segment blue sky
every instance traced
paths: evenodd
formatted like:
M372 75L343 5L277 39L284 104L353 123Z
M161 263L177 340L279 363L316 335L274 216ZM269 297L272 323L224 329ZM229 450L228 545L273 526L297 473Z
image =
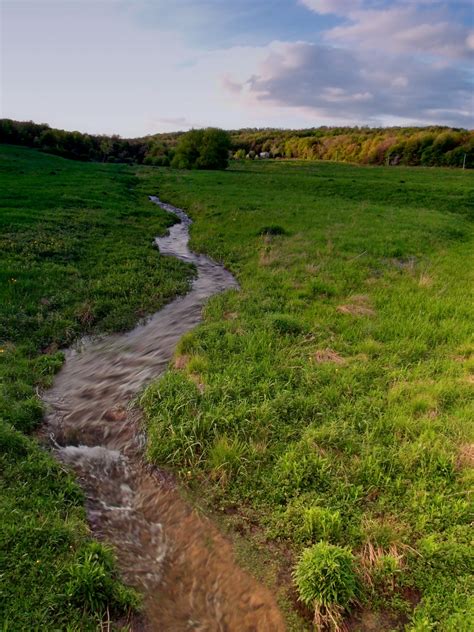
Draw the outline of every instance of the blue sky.
M96 133L117 133L127 137L215 124L227 128L276 126L289 127L353 124L365 125L444 124L474 128L473 107L474 3L469 0L21 0L1 0L1 116L47 123L53 126Z

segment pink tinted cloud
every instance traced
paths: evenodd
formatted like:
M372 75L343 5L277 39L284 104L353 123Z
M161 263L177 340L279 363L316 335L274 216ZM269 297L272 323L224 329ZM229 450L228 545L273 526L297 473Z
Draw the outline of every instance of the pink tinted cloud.
M326 41L339 45L399 53L425 53L439 57L458 58L468 58L474 49L474 32L461 23L454 20L444 4L436 0L400 0L382 8L375 2L368 0L301 0L301 4L318 14L333 14L344 20L342 24L326 31L324 37Z

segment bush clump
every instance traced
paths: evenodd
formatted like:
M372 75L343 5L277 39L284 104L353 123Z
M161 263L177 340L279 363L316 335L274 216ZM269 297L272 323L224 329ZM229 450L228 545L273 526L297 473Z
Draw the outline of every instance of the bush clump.
M171 164L172 167L183 169L225 169L228 165L231 142L229 134L223 130L215 128L202 129L192 130L180 137L177 145L175 154Z
M307 605L314 608L314 622L318 629L328 628L336 631L341 628L342 616L342 611L355 599L357 587L357 580L354 565L354 558L349 549L334 545L322 541L304 550L296 566L293 576L299 592L299 599Z

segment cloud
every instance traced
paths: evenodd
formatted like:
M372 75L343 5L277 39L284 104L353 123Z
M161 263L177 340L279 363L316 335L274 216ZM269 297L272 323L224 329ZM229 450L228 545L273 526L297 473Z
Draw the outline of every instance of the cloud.
M5 0L4 21L3 115L26 120L31 118L64 128L138 136L155 131L211 125L233 128L244 126L306 127L332 123L387 124L395 122L441 122L472 127L469 114L472 89L465 60L474 49L474 35L466 29L470 0L272 0L272 12L268 12L268 3L242 0L227 3L222 0L70 0Z
M351 50L303 42L289 43L276 42L270 46L267 57L258 69L242 86L247 94L259 102L282 107L302 108L323 119L351 121L362 123L383 124L387 120L395 118L411 121L437 122L468 127L472 122L472 84L466 71L448 66L428 64L403 57L374 56L367 52Z
M349 46L384 52L388 51L406 54L412 52L426 53L437 57L464 58L470 57L474 48L473 44L474 34L460 21L456 21L444 4L436 0L396 0L388 6L369 0L356 0L349 3L342 0L301 0L302 4L312 11L321 14L332 14L337 16L344 22L324 32L324 41L343 46Z
M344 16L351 8L356 8L362 5L361 4L362 0L354 0L348 3L347 0L300 0L300 4L317 13L322 15L331 14Z

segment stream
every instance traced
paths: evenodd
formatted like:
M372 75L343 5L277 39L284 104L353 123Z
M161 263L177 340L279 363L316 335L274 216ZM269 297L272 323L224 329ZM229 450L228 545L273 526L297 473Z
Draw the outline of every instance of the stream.
M171 226L168 235L155 239L161 254L175 257L195 265L198 273L188 293L174 300L130 332L87 341L66 352L66 360L53 385L43 396L47 409L42 433L51 443L55 456L73 470L85 492L87 516L94 536L114 546L123 580L143 593L145 622L133 624L132 629L162 632L200 631L213 632L283 632L286 627L271 592L237 565L231 545L208 519L199 514L184 500L172 475L145 462L143 452L146 440L140 424L140 413L129 404L144 386L165 371L181 336L200 322L203 305L209 297L224 290L238 287L236 280L225 268L203 255L193 253L188 247L190 219L183 211L150 196L151 201L179 218L180 222Z

